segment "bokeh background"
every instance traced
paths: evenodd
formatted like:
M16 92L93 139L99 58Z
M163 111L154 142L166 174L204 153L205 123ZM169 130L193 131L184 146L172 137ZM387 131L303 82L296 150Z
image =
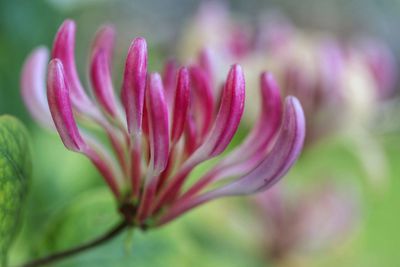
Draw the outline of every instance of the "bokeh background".
M161 62L172 56L178 56L177 43L202 1L153 0L141 1L50 0L46 1L0 0L0 114L11 114L19 118L28 126L32 141L34 173L20 234L12 247L10 260L13 265L29 259L78 244L105 231L118 219L113 200L98 174L86 159L65 149L57 136L38 127L28 114L20 97L20 72L25 58L33 48L39 45L50 46L58 27L65 18L73 18L77 23L77 64L83 78L87 72L87 57L91 39L99 25L113 22L118 32L117 48L114 73L121 73L125 54L132 38L144 35L149 45L150 70L161 70ZM310 255L300 257L286 266L399 266L400 218L397 208L400 204L400 167L398 163L400 152L399 110L396 93L376 115L371 130L375 140L383 149L387 166L383 184L378 185L369 183L368 174L359 158L352 153L352 146L341 137L330 139L312 148L300 158L299 162L284 181L290 187L311 186L323 178L335 177L346 187L357 188L354 193L359 199L358 220L343 240ZM253 202L246 199L232 198L215 202L199 208L168 226L146 233L136 231L125 234L106 245L61 263L58 266L274 266L264 259L266 253L260 245L260 228ZM290 18L297 27L331 32L341 39L349 38L356 34L373 36L386 42L394 52L397 61L400 57L400 35L398 31L400 7L400 0L328 0L324 1L310 0L297 1L283 0L254 0L240 1L225 1L230 7L234 17L250 21L267 10L278 10ZM117 89L122 77L115 75Z

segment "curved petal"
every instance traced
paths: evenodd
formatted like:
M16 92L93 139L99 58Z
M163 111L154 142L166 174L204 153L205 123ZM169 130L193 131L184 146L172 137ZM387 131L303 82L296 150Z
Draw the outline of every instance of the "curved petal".
M106 113L115 118L117 116L118 106L113 87L111 73L111 64L115 40L115 31L113 27L107 25L102 27L97 33L93 43L91 57L90 76L93 88L94 95Z
M73 113L69 93L69 85L66 80L66 74L65 74L62 62L58 59L52 59L49 64L47 83L47 94L50 111L55 125L60 136L65 146L69 149L75 151L83 151L86 145L79 132Z
M274 147L268 155L256 168L246 175L225 186L201 195L192 198L188 198L177 202L158 220L157 225L162 225L169 222L177 217L199 205L214 199L225 196L249 194L259 192L267 189L277 182L290 168L294 163L299 155L303 145L305 136L305 124L304 113L298 100L293 97L287 97L285 104L285 110L281 129L277 140Z
M267 73L262 73L260 77L260 82L262 106L259 117L253 129L248 135L241 145L240 145L219 162L213 169L208 172L193 185L181 198L185 198L194 195L204 188L213 181L227 177L244 175L258 165L263 158L270 147L275 136L279 129L282 119L282 112L283 106L279 88L271 74Z
M189 86L189 74L187 68L181 68L178 73L176 90L174 103L173 114L171 125L172 125L171 130L171 139L173 143L177 142L181 136L184 130L185 125L188 114L190 89Z
M129 49L126 61L121 95L126 114L127 119L128 131L132 134L137 135L141 133L142 129L143 112L145 91L147 70L147 45L145 39L141 38L135 38L133 41Z
M109 60L108 56L104 50L97 50L94 54L92 59L90 71L90 76L94 94L96 98L107 114L108 113L111 117L117 117L117 107L115 95L111 77L111 73L109 65Z
M265 190L277 182L281 177L285 175L298 158L303 146L305 135L305 120L303 111L299 101L294 97L290 96L286 98L282 125L276 142L270 153L268 155L256 168L246 175L235 181L210 193L213 197L217 197L229 195L237 195L254 193Z
M96 113L96 109L94 105L86 93L82 85L78 75L76 66L74 53L75 47L75 38L76 26L73 20L65 20L63 24L60 27L56 35L53 46L51 57L53 59L57 58L62 62L65 74L65 77L70 85L71 94L71 98L74 104L82 113L93 116L94 113Z
M167 104L164 96L164 92L161 78L159 74L155 73L150 75L147 83L146 96L146 103L149 122L150 143L151 157L150 164L153 170L153 175L159 175L165 168L168 162L169 148L169 139L168 116Z
M23 100L33 118L46 128L54 129L54 125L51 116L47 100L46 91L46 71L49 58L49 53L47 48L43 47L38 47L29 55L22 69L21 84L21 92Z
M199 140L203 140L206 135L211 127L214 115L214 96L212 90L212 85L210 81L207 76L206 72L198 66L192 66L189 70L190 74L192 93L191 112L195 114L197 128L199 129Z
M226 84L223 93L219 110L212 129L202 144L193 155L193 158L199 157L203 160L218 155L224 151L232 139L238 127L244 110L245 90L245 83L243 71L239 65L233 65L228 75Z

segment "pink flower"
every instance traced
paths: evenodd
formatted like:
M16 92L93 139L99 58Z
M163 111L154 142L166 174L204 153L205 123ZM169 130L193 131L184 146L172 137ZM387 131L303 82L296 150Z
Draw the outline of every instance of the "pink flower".
M174 63L167 62L163 76L157 73L149 73L147 69L147 45L143 38L134 39L129 49L126 60L120 102L115 93L111 75L111 66L115 34L113 27L106 26L99 30L95 37L90 56L90 81L93 97L89 96L83 87L78 75L74 60L75 23L68 19L61 26L55 38L50 62L47 68L47 96L45 91L46 69L48 54L46 48L37 48L27 59L22 75L22 93L25 103L35 119L48 128L56 129L66 147L70 150L84 154L90 159L102 175L119 203L121 212L131 224L144 228L165 224L196 206L220 197L250 194L268 189L286 174L297 158L302 148L305 134L305 124L303 112L298 100L290 96L282 101L278 87L271 75L263 72L260 80L261 102L262 107L257 122L240 145L221 156L231 142L241 121L245 99L245 80L241 67L237 64L232 66L222 87L214 88L211 78L212 72L203 61L187 67L176 67ZM187 179L198 164L218 156L222 157L216 165L190 184ZM99 133L104 133L108 139L109 145L99 140Z
M356 227L360 219L360 208L358 195L355 189L348 185L342 185L331 182L323 182L300 192L294 192L281 185L275 187L269 191L256 196L257 211L262 223L264 248L267 252L268 259L274 261L290 261L292 256L298 256L333 248L348 238Z

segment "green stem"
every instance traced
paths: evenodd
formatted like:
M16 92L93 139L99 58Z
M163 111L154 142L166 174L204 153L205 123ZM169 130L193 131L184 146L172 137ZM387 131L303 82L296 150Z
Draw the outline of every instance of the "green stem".
M42 266L59 261L63 260L67 258L83 252L90 249L103 244L110 240L114 238L130 225L126 221L122 221L122 222L118 224L109 231L103 235L87 243L74 248L68 249L64 251L58 252L40 259L34 260L21 265L18 267L33 267Z

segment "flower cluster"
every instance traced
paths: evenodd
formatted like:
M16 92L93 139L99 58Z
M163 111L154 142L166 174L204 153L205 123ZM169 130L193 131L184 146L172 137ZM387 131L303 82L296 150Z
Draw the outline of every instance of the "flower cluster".
M21 83L23 99L34 118L47 128L56 129L66 147L70 150L84 154L90 159L102 175L118 201L121 213L133 225L144 228L162 225L200 204L225 196L250 194L268 189L286 174L297 158L302 148L305 135L305 120L299 101L294 97L281 98L278 86L270 74L262 73L260 77L261 106L257 121L240 145L223 154L237 131L244 110L245 96L245 78L240 65L232 65L222 86L215 86L211 81L212 72L205 61L196 62L186 68L167 62L163 75L147 72L147 42L142 38L134 39L128 51L123 78L120 101L115 92L112 80L111 71L115 33L111 26L106 26L98 30L91 49L89 75L93 97L88 95L79 78L74 59L75 33L75 23L68 19L61 26L55 38L49 62L47 48L40 47L31 53L24 66ZM199 164L221 155L220 160L202 175L194 176L193 171ZM108 142L104 142L101 134L107 137Z
M253 76L261 70L268 69L277 79L283 90L283 95L293 95L299 98L307 118L307 143L315 143L314 141L350 127L364 125L370 122L374 108L378 106L383 98L390 96L393 92L396 76L396 67L394 55L386 45L377 39L356 37L348 42L344 42L329 33L304 31L298 28L282 15L277 13L266 14L254 25L245 22L233 16L224 4L212 2L207 2L202 5L197 14L182 35L182 39L179 50L183 58L193 58L205 47L214 55L212 65L216 69L215 73L221 74L227 63L233 61L238 62L244 66L249 82L255 80ZM258 99L259 95L257 91L248 90L248 99ZM250 119L257 113L257 109L250 108L248 114ZM221 75L217 75L216 79L221 80Z

